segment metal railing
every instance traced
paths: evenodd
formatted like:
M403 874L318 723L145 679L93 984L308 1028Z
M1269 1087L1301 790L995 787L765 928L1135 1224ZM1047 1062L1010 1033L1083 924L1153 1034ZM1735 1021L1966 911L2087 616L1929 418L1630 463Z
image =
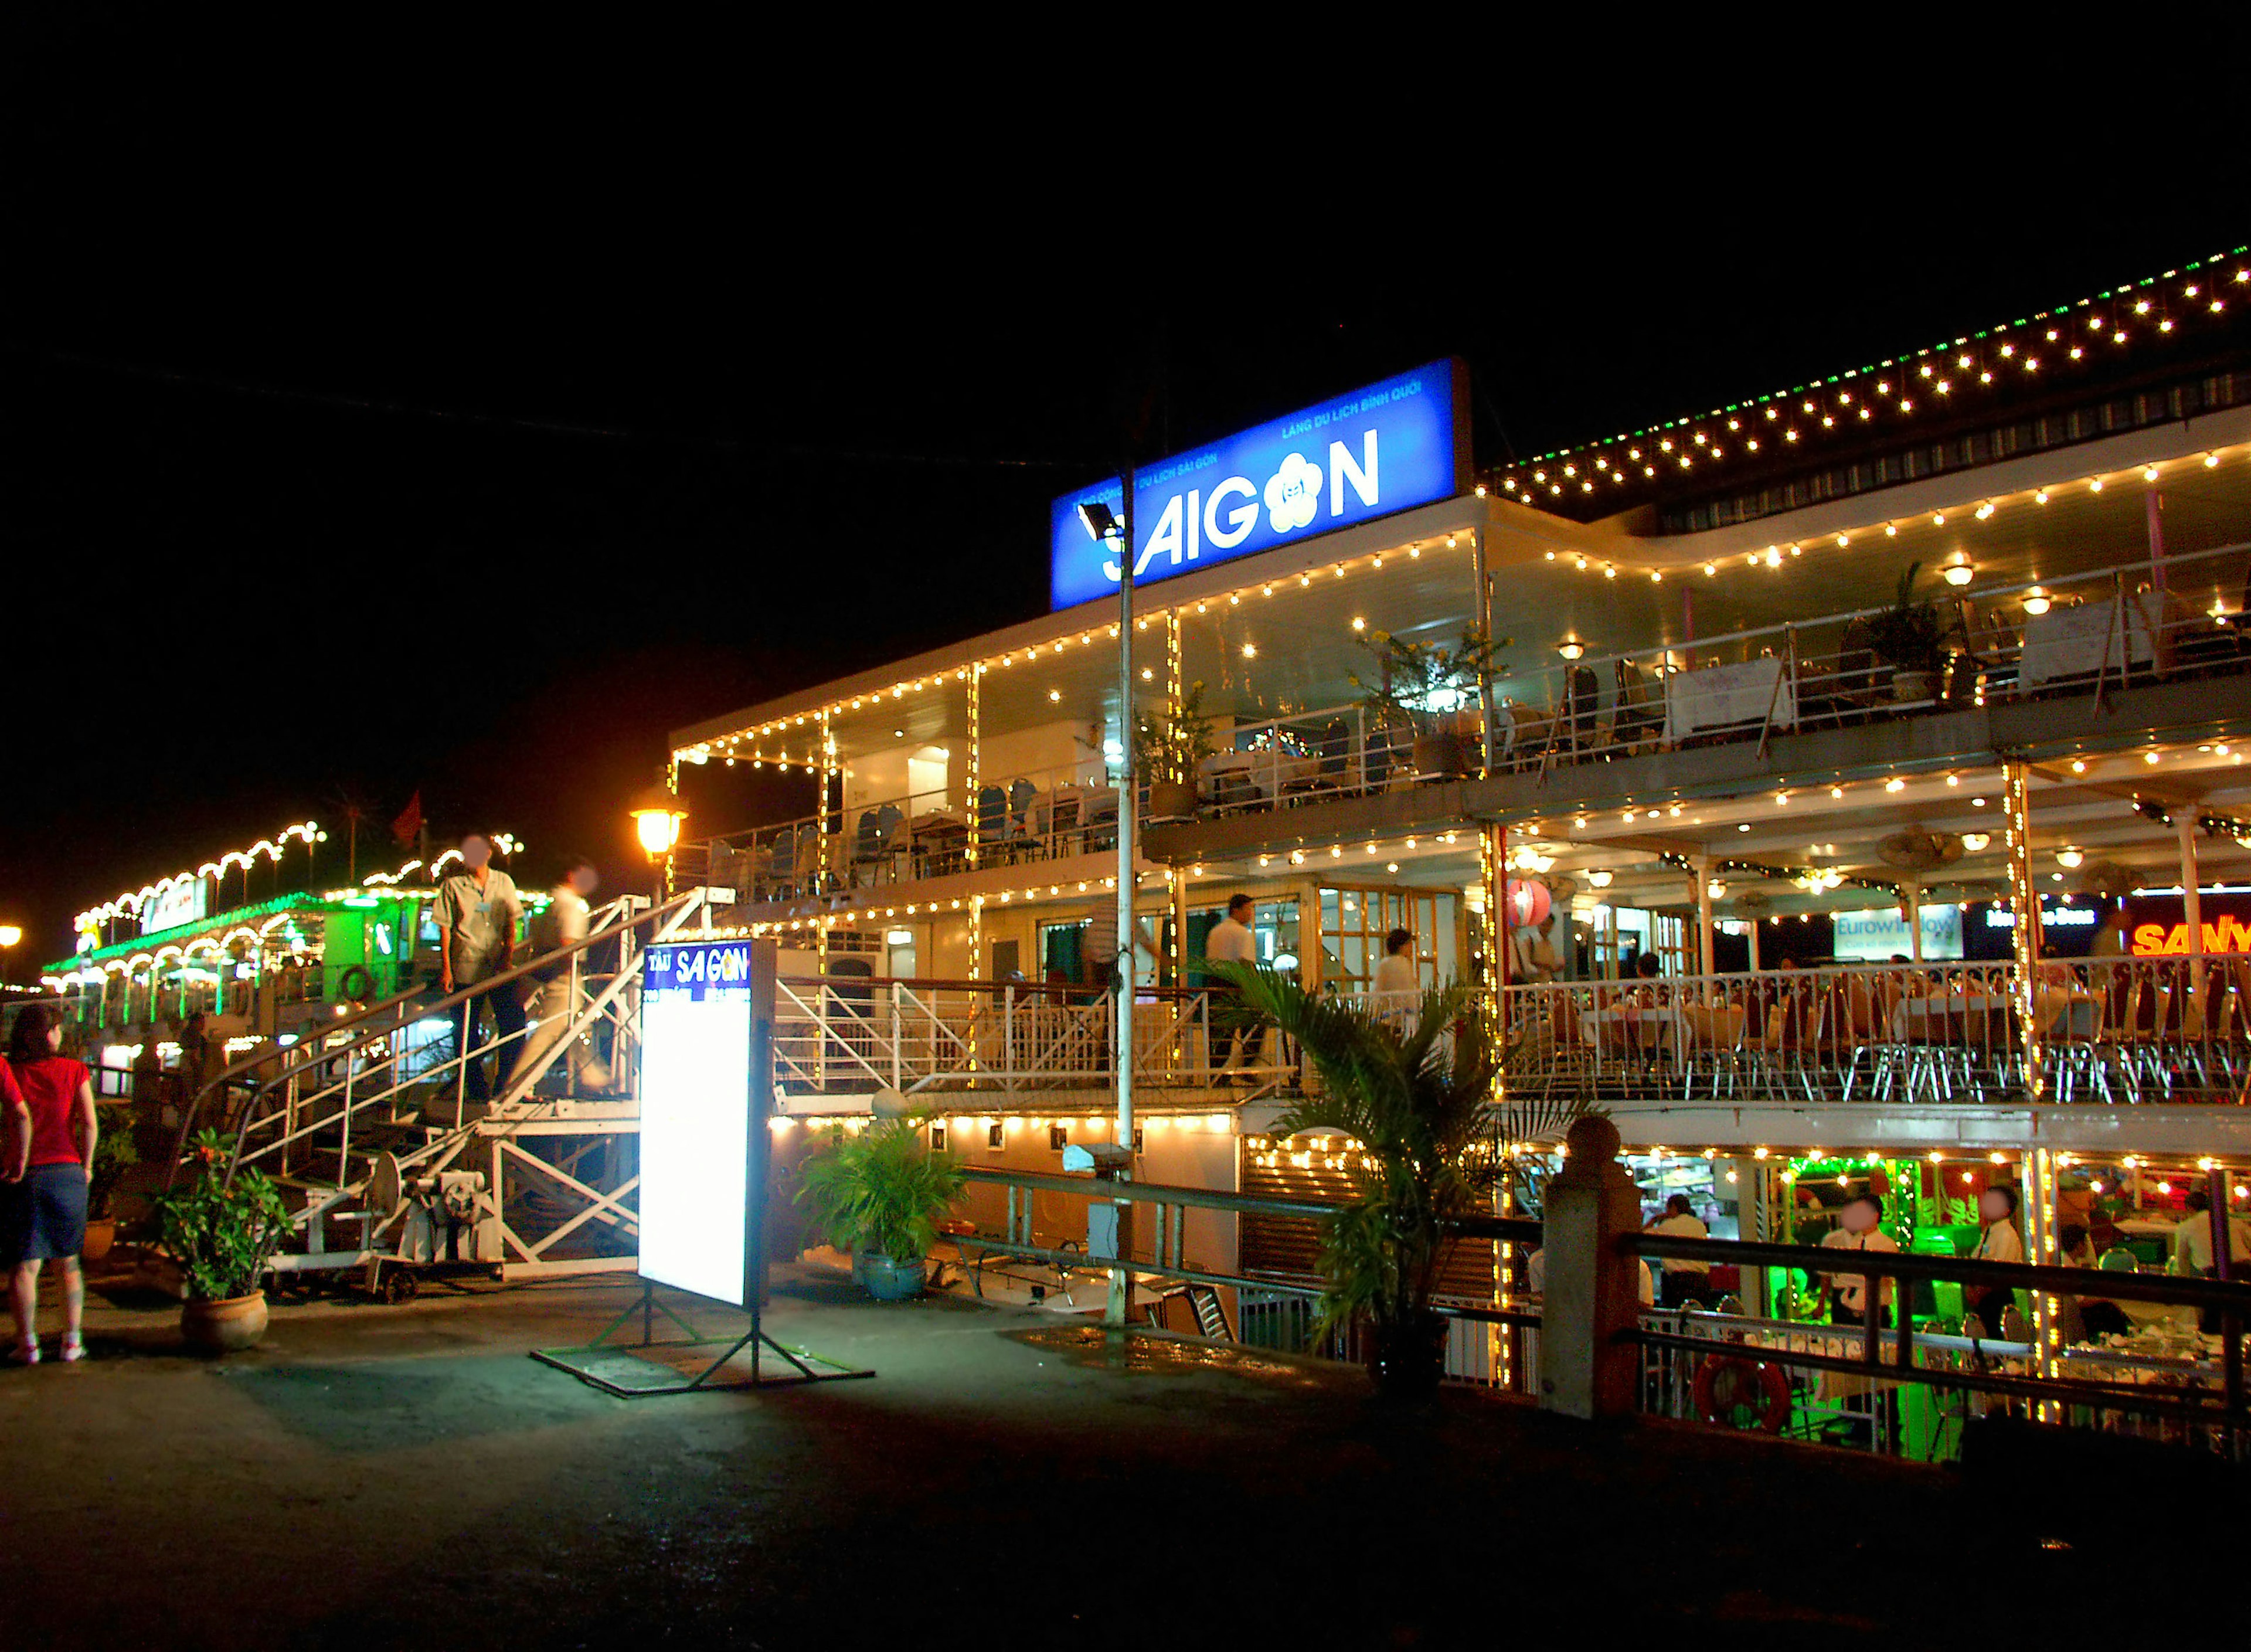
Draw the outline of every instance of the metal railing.
M214 1122L234 1136L226 1176L252 1166L277 1176L301 1195L292 1211L293 1230L304 1248L276 1260L281 1272L347 1267L377 1254L378 1237L406 1210L361 1208L379 1158L394 1171L429 1177L454 1163L475 1139L492 1137L493 1157L479 1206L523 1265L544 1266L554 1246L591 1220L627 1238L636 1232L632 1209L620 1202L638 1180L608 1189L592 1187L567 1164L544 1162L503 1137L564 1124L588 1097L539 1098L536 1090L549 1072L598 1035L606 1041L611 1085L630 1096L634 1065L632 1024L641 944L667 938L705 908L700 890L652 908L630 897L597 911L586 937L433 1001L412 989L338 1018L291 1046L260 1049L214 1074L187 1107L170 1173L175 1178L196 1130ZM510 1226L502 1175L503 1160L521 1164L551 1198L581 1204L528 1239ZM535 989L539 992L514 1033L461 1047L455 1014ZM470 1095L470 1069L489 1060L496 1074L487 1096ZM357 1236L339 1250L329 1246L329 1222L357 1223ZM588 954L614 946L616 968L592 972Z
M1936 599L1947 639L1936 670L1916 673L1879 656L1868 638L1882 608L1842 611L1674 644L1512 671L1495 681L1492 771L1534 771L1681 746L1769 740L1777 732L1831 727L2173 677L2251 669L2251 644L2237 628L2241 611L2201 593L2251 590L2251 543L2157 559L2139 558L2033 585L1972 585ZM1196 782L1202 809L1212 815L1257 813L1322 798L1364 795L1417 783L1413 732L1355 702L1237 725L1227 735L1232 748L1202 763ZM831 836L828 865L837 887L864 868L869 880L904 881L960 869L956 834L966 837L959 804L930 796L894 801L903 823L869 839L867 823L883 805L859 808ZM1031 804L1023 794L1076 785L1094 809L1109 811L1099 767L1081 767L1002 785L1008 804L985 819L983 864L1089 852L1102 842L1077 815ZM811 892L815 823L807 819L712 841L713 882L732 882L746 901L799 898ZM1441 718L1473 773L1484 766L1485 723L1474 696ZM926 841L911 829L916 815L935 813ZM1753 559L1788 566L1788 553Z
M1028 1262L1053 1273L1056 1281L1108 1275L1120 1261L1142 1288L1170 1282L1234 1292L1236 1341L1248 1346L1356 1364L1366 1363L1366 1327L1356 1325L1320 1334L1313 1305L1323 1288L1319 1280L1222 1269L1191 1254L1185 1218L1190 1211L1326 1221L1336 1213L1332 1204L1226 1190L975 1167L966 1172L971 1184L1006 1190L1005 1221L999 1234L987 1230L950 1239L980 1295L987 1267ZM1514 1305L1442 1295L1432 1305L1448 1322L1444 1379L1450 1382L1528 1393L1536 1349L1537 1312ZM1043 1192L1082 1201L1125 1202L1151 1216L1128 1224L1119 1257L1090 1255L1084 1208L1042 1211L1035 1196ZM1475 1235L1537 1243L1538 1223L1495 1218L1474 1224Z
M2242 1335L2251 1321L2251 1283L1866 1250L1636 1233L1619 1236L1622 1255L1804 1270L1810 1278L1842 1277L1857 1282L1864 1306L1860 1319L1826 1326L1686 1311L1671 1326L1646 1315L1631 1337L1645 1350L1673 1361L1645 1371L1644 1405L1679 1415L1706 1361L1778 1366L1798 1377L1815 1409L1848 1397L1867 1401L1900 1385L1918 1385L1951 1396L1957 1425L1991 1406L2021 1406L2043 1422L2116 1429L2142 1420L2235 1457L2251 1447L2251 1413L2245 1407ZM2202 1311L2218 1322L2211 1355L2159 1359L2088 1342L2067 1347L2061 1327L2063 1301L2082 1296ZM1919 1325L1907 1307L1910 1285L1942 1281L1961 1285L1967 1302L1977 1294L2026 1294L2033 1307L2025 1330L2013 1303L2000 1309L2001 1325L1987 1326L1972 1312L1957 1326ZM1874 1420L1869 1443L1887 1450L1892 1432L1881 1406L1849 1407Z
M782 1095L857 1093L881 1087L915 1096L1106 1089L1115 1082L1113 1003L1103 990L1028 983L828 975L784 978L778 985L774 1047L776 1083ZM1245 1098L1294 1080L1297 1072L1271 1027L1236 1051L1233 1026L1240 1017L1229 994L1209 989L1144 989L1137 992L1133 1073L1144 1091L1207 1090L1240 1082Z
M2026 1039L2013 963L1933 960L1921 964L1847 964L1766 972L1510 986L1503 989L1505 1027L1518 1046L1510 1081L1518 1087L1624 1098L1796 1101L1988 1102L2023 1098ZM2053 1100L2123 1103L2237 1100L2251 1075L2251 954L2054 960L2041 964L2033 1010L2047 1055L2047 1093Z

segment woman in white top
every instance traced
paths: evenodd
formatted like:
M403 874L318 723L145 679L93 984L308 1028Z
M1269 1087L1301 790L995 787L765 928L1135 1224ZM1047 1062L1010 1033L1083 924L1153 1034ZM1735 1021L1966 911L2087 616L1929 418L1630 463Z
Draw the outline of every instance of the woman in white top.
M1392 930L1386 938L1384 956L1377 964L1374 977L1373 991L1380 996L1399 994L1420 994L1419 973L1413 954L1413 936L1409 930L1399 928Z

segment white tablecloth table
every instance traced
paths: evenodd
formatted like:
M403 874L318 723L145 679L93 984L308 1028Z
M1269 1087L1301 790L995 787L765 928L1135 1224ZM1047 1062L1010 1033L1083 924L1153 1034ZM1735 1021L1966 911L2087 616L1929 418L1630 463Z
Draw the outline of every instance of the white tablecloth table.
M1969 995L1965 996L1903 999L1892 1010L1891 1028L1894 1038L1903 1042L1910 1038L1929 1038L1945 1036L1941 1029L1948 1017L1975 1017L2005 1012L2011 1000L2002 996Z
M1319 759L1262 751L1224 753L1206 760L1202 768L1209 792L1222 800L1247 788L1257 795L1271 800L1289 782L1319 774Z
M2123 672L2129 666L2170 663L2170 634L2190 617L2190 605L2171 593L2145 592L2088 602L2077 607L2054 607L2044 614L2026 617L2019 670L2020 686L2031 690L2053 681L2104 671Z
M1669 1042L1676 1045L1687 1037L1687 1021L1679 1008L1622 1005L1580 1012L1579 1024L1582 1038L1589 1044L1601 1044L1607 1031L1614 1043L1622 1041L1638 1051L1652 1051Z
M1771 656L1756 660L1676 673L1666 679L1666 739L1672 742L1710 729L1756 727L1767 723L1771 708L1771 727L1793 728L1797 718L1794 685L1785 677L1783 660Z

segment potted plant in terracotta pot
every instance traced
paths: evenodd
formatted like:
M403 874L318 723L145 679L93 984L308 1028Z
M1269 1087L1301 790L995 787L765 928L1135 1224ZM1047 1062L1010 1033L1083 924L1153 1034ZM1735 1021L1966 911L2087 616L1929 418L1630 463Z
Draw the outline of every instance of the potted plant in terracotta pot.
M114 1243L116 1226L114 1199L125 1171L139 1162L127 1107L113 1106L100 1107L100 1132L88 1180L88 1214L80 1259L87 1262L100 1261L107 1256Z
M903 1301L920 1295L926 1282L926 1255L936 1237L938 1221L960 1197L966 1181L960 1160L949 1151L929 1149L925 1121L909 1117L876 1120L856 1134L838 1126L828 1130L823 1148L805 1163L797 1198L807 1210L813 1227L826 1242L853 1256L853 1279L878 1301Z
M230 1170L234 1140L208 1128L197 1134L189 1150L189 1182L155 1197L159 1244L181 1269L186 1295L181 1321L184 1338L198 1350L217 1354L254 1347L267 1328L268 1312L261 1281L290 1224L280 1190L263 1172L253 1168Z
M1865 620L1865 633L1868 648L1878 658L1893 666L1892 691L1894 701L1911 702L1934 698L1943 663L1947 630L1935 602L1914 599L1913 584L1920 562L1910 564L1901 577L1894 606Z
M1472 709L1493 674L1493 653L1510 641L1493 642L1474 628L1463 631L1458 648L1434 642L1414 642L1384 631L1371 632L1362 643L1375 656L1378 670L1373 683L1354 674L1349 681L1362 691L1364 703L1379 725L1412 729L1414 775L1417 779L1452 778L1465 774L1468 765L1460 732L1463 712Z
M1146 819L1154 824L1193 821L1197 816L1196 783L1202 762L1214 754L1211 722L1201 705L1206 686L1200 681L1191 684L1170 718L1154 714L1137 718L1134 732L1136 767L1147 791Z

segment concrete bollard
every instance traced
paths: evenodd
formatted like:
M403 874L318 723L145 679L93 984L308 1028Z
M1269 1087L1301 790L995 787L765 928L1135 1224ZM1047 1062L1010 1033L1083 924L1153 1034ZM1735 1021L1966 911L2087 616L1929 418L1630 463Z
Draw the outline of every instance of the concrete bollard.
M1638 1311L1637 1259L1619 1253L1617 1239L1640 1226L1640 1196L1631 1177L1617 1161L1622 1138L1610 1118L1582 1117L1569 1128L1566 1167L1548 1183L1544 1202L1544 1290L1541 1340L1540 1404L1542 1409L1585 1419L1628 1415L1635 1410L1641 1351L1619 1336L1634 1329Z

